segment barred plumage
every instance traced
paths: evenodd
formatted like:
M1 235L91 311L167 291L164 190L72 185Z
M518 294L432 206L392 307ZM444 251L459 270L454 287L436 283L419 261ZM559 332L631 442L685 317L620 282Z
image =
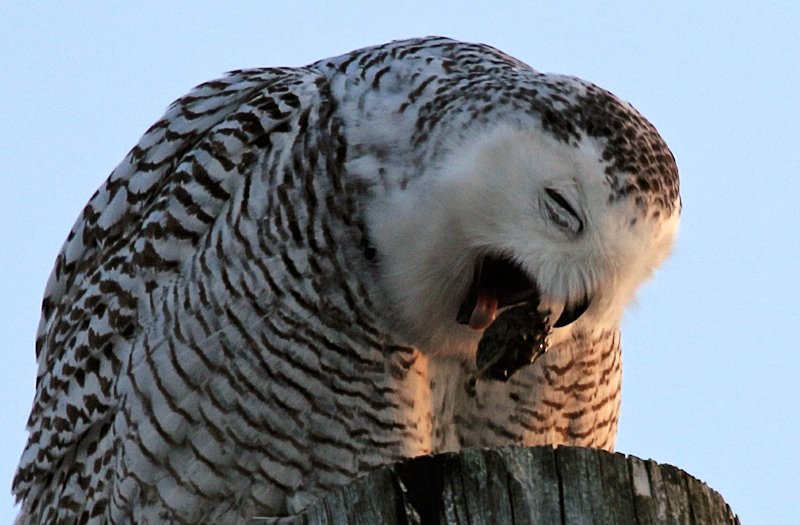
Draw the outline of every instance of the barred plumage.
M39 368L28 442L13 486L23 503L20 523L236 523L249 516L294 513L323 490L342 484L375 466L410 456L477 445L566 443L613 449L620 399L619 319L634 290L666 256L676 229L680 208L677 170L670 152L652 126L631 107L595 85L570 77L542 74L492 48L435 37L389 43L297 68L245 69L199 86L178 101L152 126L88 203L69 235L47 285L36 346ZM578 319L548 331L549 352L504 382L475 379L475 348L483 330L500 308L523 300L503 282L512 274L548 316L574 310ZM499 260L502 275L481 274L482 260ZM471 326L456 322L463 309Z

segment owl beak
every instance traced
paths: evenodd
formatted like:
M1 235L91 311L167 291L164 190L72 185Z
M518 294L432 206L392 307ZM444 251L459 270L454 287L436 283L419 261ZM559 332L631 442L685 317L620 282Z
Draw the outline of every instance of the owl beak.
M488 255L478 260L474 268L472 281L467 293L462 302L456 317L457 322L476 330L483 330L493 323L500 308L531 302L539 303L541 295L538 285L521 267L510 259L503 256ZM579 300L566 303L558 319L552 326L556 328L564 327L576 321L591 306L591 297L584 293Z
M539 300L540 294L538 286L519 265L507 258L502 256L489 255L482 258L476 263L473 273L473 278L467 293L462 302L456 317L456 321L461 324L467 325L476 330L482 330L486 328L495 320L498 309L505 307Z
M566 326L574 322L587 310L591 303L591 298L586 294L584 294L581 300L575 303L567 303L564 308L558 320L554 323L554 327L558 328Z

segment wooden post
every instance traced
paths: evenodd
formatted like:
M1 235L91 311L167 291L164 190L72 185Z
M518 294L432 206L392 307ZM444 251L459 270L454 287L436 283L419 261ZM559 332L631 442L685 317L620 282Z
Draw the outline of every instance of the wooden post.
M680 469L631 456L585 448L561 447L504 447L493 449L473 449L459 453L415 458L374 472L330 493L305 510L295 522L311 525L379 524L394 525L430 524L519 525L648 524L678 524L682 525L739 524L739 520L718 493Z

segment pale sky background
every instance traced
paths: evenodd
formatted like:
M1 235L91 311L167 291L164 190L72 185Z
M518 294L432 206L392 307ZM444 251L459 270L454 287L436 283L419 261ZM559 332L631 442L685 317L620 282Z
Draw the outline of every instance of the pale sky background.
M684 217L674 255L643 291L625 318L623 330L624 389L618 451L681 467L721 492L745 524L800 523L800 412L800 349L795 339L800 323L800 31L800 5L796 2L469 2L309 2L162 2L139 2L135 8L121 2L0 2L0 407L0 522L10 523L14 515L9 485L26 437L24 425L33 395L35 372L33 345L42 291L59 248L87 199L168 104L196 84L235 68L300 64L393 39L434 34L491 44L541 70L582 76L632 102L656 126L673 150L681 170Z

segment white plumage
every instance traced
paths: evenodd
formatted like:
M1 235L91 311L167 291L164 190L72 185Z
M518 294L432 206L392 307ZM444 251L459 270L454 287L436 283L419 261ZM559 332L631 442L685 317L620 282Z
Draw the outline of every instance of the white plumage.
M626 304L668 254L681 213L677 170L672 155L653 127L633 108L597 86L573 77L542 74L490 47L430 37L367 48L299 68L244 69L198 87L172 105L93 196L66 241L47 286L37 341L38 386L29 422L30 436L13 487L23 506L19 523L236 523L248 517L282 515L300 510L314 497L377 466L411 456L479 445L564 443L613 449L620 399L619 323ZM535 348L512 353L502 341L526 340L533 335L547 351L532 364ZM476 348L485 335L482 351L493 364L476 369ZM520 314L536 321L521 327Z

